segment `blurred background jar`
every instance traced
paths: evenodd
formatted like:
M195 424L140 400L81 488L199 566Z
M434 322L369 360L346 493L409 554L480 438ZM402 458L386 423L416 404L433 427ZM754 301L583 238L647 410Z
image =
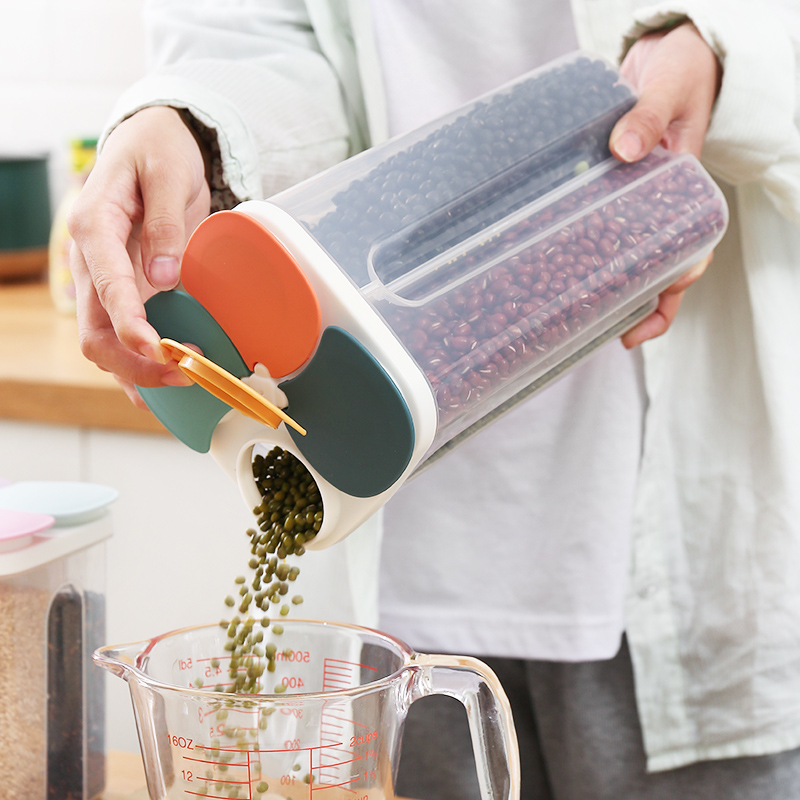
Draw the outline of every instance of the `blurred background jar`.
M94 165L96 157L97 139L72 139L70 146L70 173L68 187L56 210L49 239L49 286L54 305L61 312L67 314L75 314L75 288L69 266L69 253L71 238L67 229L66 220L68 212L78 195Z
M0 153L0 281L41 278L46 273L48 262L48 242L51 224L51 214L48 169L49 156L44 153Z

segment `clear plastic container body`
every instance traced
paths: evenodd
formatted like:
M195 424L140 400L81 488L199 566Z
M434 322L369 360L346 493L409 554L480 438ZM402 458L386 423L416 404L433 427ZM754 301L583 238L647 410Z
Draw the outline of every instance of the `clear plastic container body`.
M224 691L231 681L231 654L225 649L226 631L218 625L180 630L143 642L101 648L95 655L96 662L128 682L133 701L149 793L156 800L194 795L269 800L300 800L354 798L361 800L392 800L403 725L411 704L421 697L437 693L453 696L466 705L473 739L482 799L509 800L519 797L519 753L508 701L496 676L482 662L466 657L417 654L401 642L377 631L324 622L286 620L280 635L267 628L265 643L273 642L279 649L274 672L264 672L263 688L258 694L240 694ZM262 669L267 661L262 652L233 667L233 671Z
M305 430L304 435L282 423L273 431L237 412L200 386L140 388L140 394L168 429L198 451L208 451L235 478L250 509L263 502L253 480L252 455L257 446L279 446L305 463L319 489L325 518L310 548L322 548L342 539L375 512L412 476L644 317L656 306L658 294L711 252L727 228L728 212L722 193L694 157L657 149L638 164L624 164L611 157L607 141L616 121L636 103L633 91L606 61L577 53L525 76L435 122L358 155L267 200L245 202L232 211L211 215L196 229L183 255L183 293L161 293L147 302L148 318L163 337L192 343L277 406Z
M360 155L269 200L303 225L402 343L428 381L437 406L437 432L425 459L441 454L447 442L472 433L556 377L606 340L626 330L653 308L656 295L711 251L727 227L727 210L721 192L693 157L672 155L660 149L638 164L623 165L611 156L607 142L614 124L635 102L634 92L605 61L576 54L540 69L438 121Z
M91 662L91 654L105 639L105 540L110 534L110 519L106 517L71 528L54 528L21 549L0 554L0 684L3 688L3 701L0 705L0 773L0 800L57 800L90 800L101 795L105 786L105 695L103 673Z

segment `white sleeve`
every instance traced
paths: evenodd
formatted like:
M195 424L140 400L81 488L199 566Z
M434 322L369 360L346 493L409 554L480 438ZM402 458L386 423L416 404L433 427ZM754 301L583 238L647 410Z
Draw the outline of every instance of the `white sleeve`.
M758 183L785 216L800 223L800 134L797 123L799 115L797 42L791 37L800 33L800 9L796 0L690 0L679 2L668 1L640 8L635 15L635 23L626 38L626 48L646 31L659 28L681 17L689 17L722 62L723 80L702 154L702 160L712 174L733 185Z
M164 105L185 109L217 134L225 181L239 200L265 197L350 155L351 128L337 75L320 51L303 3L298 0L148 0L145 16L151 72L120 97L99 146L115 125L145 106Z

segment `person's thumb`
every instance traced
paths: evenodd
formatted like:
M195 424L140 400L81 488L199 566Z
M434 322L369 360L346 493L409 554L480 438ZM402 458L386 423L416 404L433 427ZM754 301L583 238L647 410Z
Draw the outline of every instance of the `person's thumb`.
M663 139L673 117L674 104L668 94L655 91L648 91L643 93L636 105L617 122L609 138L609 146L613 154L622 161L633 162L643 158Z

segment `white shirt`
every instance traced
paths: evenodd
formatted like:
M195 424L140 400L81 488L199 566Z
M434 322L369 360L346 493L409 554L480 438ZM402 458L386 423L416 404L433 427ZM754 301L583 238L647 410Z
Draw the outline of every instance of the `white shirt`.
M374 25L385 84L390 136L412 130L524 73L577 48L577 41L568 0L533 0L527 3L504 0L477 4L454 0L371 0Z
M555 660L586 660L612 657L617 651L623 626L634 490L639 460L644 399L637 353L625 352L617 340L553 386L528 401L401 489L386 507L380 592L381 626L420 649ZM570 6L566 0L506 1L482 4L417 0L373 0L373 16L386 88L389 131L392 135L417 127L577 47Z

